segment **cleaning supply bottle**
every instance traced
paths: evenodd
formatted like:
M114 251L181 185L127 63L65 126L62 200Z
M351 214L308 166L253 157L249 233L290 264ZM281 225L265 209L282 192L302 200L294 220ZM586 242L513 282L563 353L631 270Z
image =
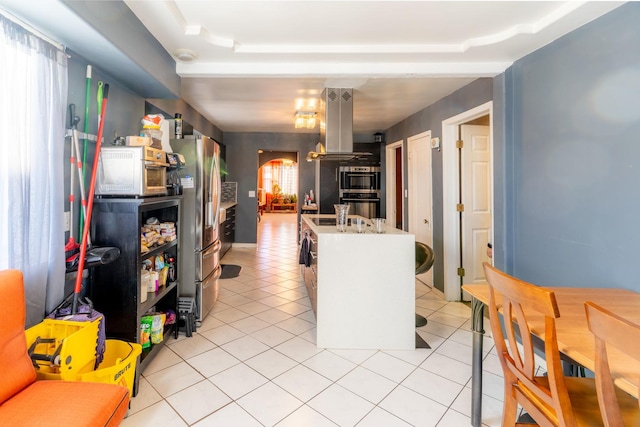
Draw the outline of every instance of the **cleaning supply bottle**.
M182 139L183 137L183 123L182 116L180 113L176 113L175 116L175 127L174 125L175 131L175 138L178 139Z

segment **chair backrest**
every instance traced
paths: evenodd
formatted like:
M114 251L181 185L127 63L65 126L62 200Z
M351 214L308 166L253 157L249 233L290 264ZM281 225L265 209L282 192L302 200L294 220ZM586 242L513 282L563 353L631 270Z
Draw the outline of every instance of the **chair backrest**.
M640 361L640 325L634 324L607 310L591 302L585 302L585 308L589 330L595 335L595 379L599 405L605 426L610 427L625 425L623 419L618 402L608 360L607 346L609 345Z
M421 242L415 241L415 273L416 275L424 273L428 271L433 265L435 257L433 249L429 246Z
M506 384L513 384L512 392L517 402L542 426L575 426L576 422L565 383L558 349L555 320L560 316L554 292L520 280L500 271L487 263L483 263L484 271L490 288L489 297L490 323L497 351L503 370ZM544 339L547 368L547 378L543 381L537 378L534 354L534 344L525 314L535 312L543 315L545 319ZM504 322L504 334L501 326L499 310L502 310ZM519 336L521 341L521 347L518 343Z
M36 374L30 358L27 352L27 346L25 332L26 308L25 304L23 278L22 273L17 270L2 270L0 274L0 300L4 306L0 311L0 369L2 373L2 381L0 381L0 405L14 395L36 380Z

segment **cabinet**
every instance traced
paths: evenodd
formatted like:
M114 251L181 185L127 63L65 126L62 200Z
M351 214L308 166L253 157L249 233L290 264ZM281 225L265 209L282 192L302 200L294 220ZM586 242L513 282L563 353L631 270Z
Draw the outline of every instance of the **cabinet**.
M108 338L116 338L132 342L140 342L140 319L146 312L173 310L177 315L179 266L180 216L181 196L137 199L131 198L105 198L95 199L93 207L91 236L94 246L111 246L120 248L120 256L113 263L93 268L88 293L96 309L104 314L106 321L106 333ZM146 290L141 288L141 270L145 261L154 261L156 256L164 254L174 258L175 279L172 283L168 278L167 283L154 292L146 292L146 301L141 297ZM177 238L160 246L156 245L149 248L148 252L141 254L141 228L151 216L162 222L174 222ZM164 341L142 351L136 381L136 387L138 373L144 370ZM172 333L177 337L177 324L165 325L164 340L166 341Z
M354 142L353 147L354 152L368 152L372 153L372 156L364 157L358 160L347 162L351 165L357 166L358 165L377 166L381 166L381 153L385 143L365 142Z
M334 225L321 225L320 219L329 219L333 224L335 215L303 215L301 217L301 238L307 231L311 244L308 267L303 269L305 282L316 316L316 342L318 348L357 349L381 350L388 349L415 349L415 235L389 227L385 233L357 233L350 230L343 233L337 232Z
M221 244L220 255L221 259L227 251L231 248L235 238L236 209L235 205L226 209L226 219L221 225L220 232L220 238Z
M315 193L316 201L320 209L319 213L324 214L334 214L334 209L333 204L339 203L339 167L341 163L338 161L330 160L316 161L316 186Z
M317 236L306 223L305 221L301 221L301 237L300 241L302 245L302 239L308 238L309 260L309 267L303 264L301 266L303 278L312 307L313 311L317 319L317 286L318 282L317 277L317 257L318 253Z

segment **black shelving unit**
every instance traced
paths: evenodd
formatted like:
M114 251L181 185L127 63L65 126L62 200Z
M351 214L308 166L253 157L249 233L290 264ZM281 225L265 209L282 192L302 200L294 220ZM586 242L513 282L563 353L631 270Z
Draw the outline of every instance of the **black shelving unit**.
M140 318L151 311L164 312L169 309L178 314L179 281L169 282L154 292L147 292L146 301L141 302L141 269L145 260L153 260L157 255L168 254L175 258L175 278L179 277L178 271L180 251L180 214L181 196L134 198L96 198L93 205L92 222L92 242L98 246L114 246L120 249L120 257L111 264L93 268L88 288L88 293L96 309L104 314L106 321L106 333L108 338L116 338L131 342L140 342ZM141 228L151 216L162 222L175 222L177 239L160 246L153 246L148 253L141 254ZM143 350L136 374L136 390L139 373L147 366L164 342ZM165 342L173 333L177 338L177 324L165 325L164 336Z

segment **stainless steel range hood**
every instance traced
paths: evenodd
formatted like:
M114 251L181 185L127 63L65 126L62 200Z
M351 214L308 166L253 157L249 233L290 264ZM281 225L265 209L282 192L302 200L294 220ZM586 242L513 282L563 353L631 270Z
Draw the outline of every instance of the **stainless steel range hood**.
M308 152L306 161L321 160L338 160L342 161L362 158L372 156L372 153L362 152L353 152L353 88L326 88L322 93L320 99L320 140L315 151Z

